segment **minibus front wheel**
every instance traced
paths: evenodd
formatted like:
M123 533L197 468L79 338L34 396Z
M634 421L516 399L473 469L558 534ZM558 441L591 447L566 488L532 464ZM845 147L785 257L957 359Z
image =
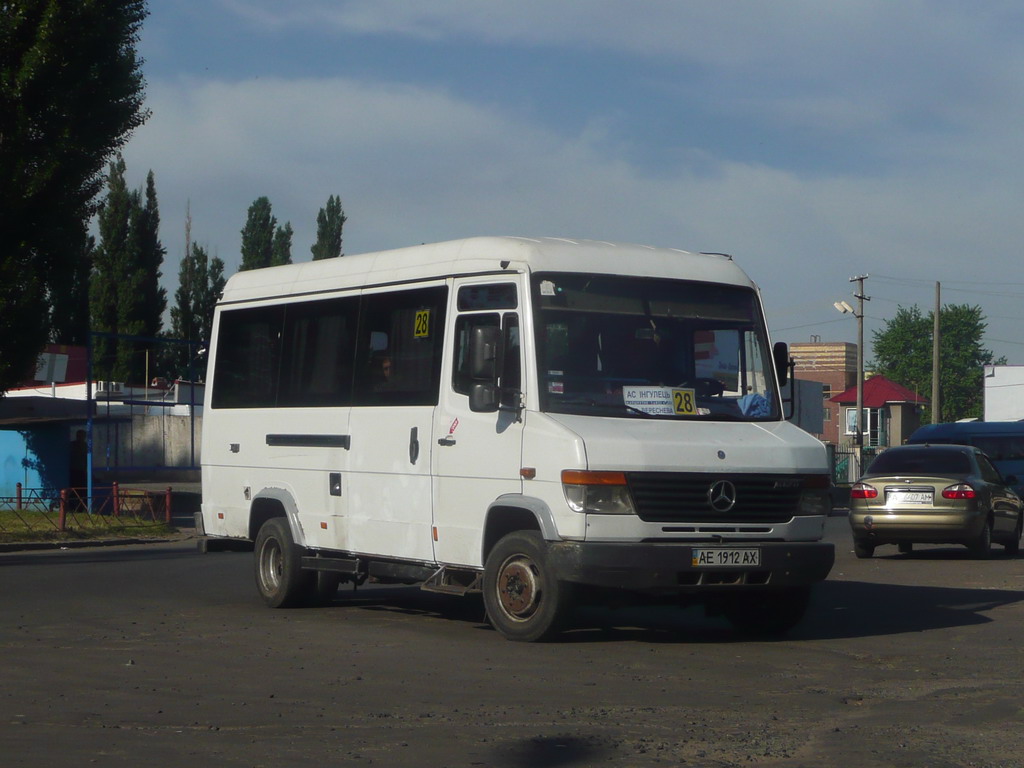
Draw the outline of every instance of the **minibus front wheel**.
M514 531L500 539L488 555L485 565L483 594L487 615L493 627L508 639L528 642L548 640L562 630L571 611L572 589L570 584L558 580L549 566L545 547L539 531Z

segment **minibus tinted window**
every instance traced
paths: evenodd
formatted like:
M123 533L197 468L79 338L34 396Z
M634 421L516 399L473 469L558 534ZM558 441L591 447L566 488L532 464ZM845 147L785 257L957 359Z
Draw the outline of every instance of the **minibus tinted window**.
M355 297L286 305L285 313L285 329L282 347L283 357L278 399L279 406L346 406L351 400L356 328L359 300Z
M221 313L216 355L212 404L214 408L265 407L276 405L278 371L280 362L281 338L284 309L280 306L225 311Z
M353 405L430 405L438 403L447 287L435 287L364 295L360 321Z
M459 311L506 309L517 309L517 298L516 285L512 283L500 283L498 284L477 284L463 286L459 288L457 296L457 307Z

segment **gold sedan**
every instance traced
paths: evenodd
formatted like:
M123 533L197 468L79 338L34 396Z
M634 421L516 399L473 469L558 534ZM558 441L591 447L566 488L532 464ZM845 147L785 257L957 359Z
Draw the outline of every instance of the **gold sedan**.
M850 519L856 557L869 559L878 545L895 544L901 553L909 553L915 543L954 543L966 545L977 558L988 557L992 542L1000 543L1011 556L1018 553L1024 520L1021 498L1008 486L1018 481L1014 476L1003 478L987 456L973 446L924 444L893 447L881 453L851 490Z

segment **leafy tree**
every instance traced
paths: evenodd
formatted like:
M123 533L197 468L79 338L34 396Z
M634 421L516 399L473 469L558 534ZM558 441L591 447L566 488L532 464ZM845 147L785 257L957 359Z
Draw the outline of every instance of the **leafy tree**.
M171 309L171 338L189 341L205 342L210 339L215 305L225 286L224 262L218 257L209 258L206 248L192 243L191 253L182 258L179 269L179 286L175 294L175 305ZM196 351L195 347L175 345L169 364L171 378L186 377L190 374L190 362Z
M241 231L242 238L240 271L271 266L274 252L274 242L277 226L277 221L272 212L272 207L268 198L264 196L256 199L249 207L245 226Z
M137 269L141 279L140 314L144 336L156 337L160 331L167 306L167 291L160 285L161 271L166 252L159 238L159 228L160 220L153 172L150 170L147 175L144 206L136 208L136 220L134 234L137 251Z
M102 332L155 338L159 333L166 304L166 291L159 286L160 269L165 251L158 237L159 215L152 171L148 174L144 205L142 190L129 190L124 178L125 163L119 156L110 166L108 177L108 192L98 216L100 243L95 252L93 275L90 288L90 305L93 330ZM94 370L98 376L118 380L142 381L145 377L145 351L153 351L154 342L96 337L94 341Z
M284 226L276 229L272 245L272 249L271 266L283 265L292 263L291 256L291 248L293 235L293 231L290 222L286 222Z
M95 237L88 235L85 221L68 221L67 241L70 252L63 269L53 271L49 283L51 340L62 344L87 345L90 325L89 310L89 287L95 243Z
M149 115L143 108L144 82L136 49L139 32L147 13L145 0L0 0L0 201L0 384L0 393L24 378L49 337L68 342L69 329L79 328L84 297L82 279L90 250L85 227L93 212L93 201L103 185L102 172L107 162Z
M142 329L122 327L121 320L119 283L128 276L130 262L130 225L134 203L124 177L125 164L120 155L109 167L107 182L108 188L107 195L100 208L97 220L100 242L94 253L92 278L90 284L90 303L91 329L106 333L138 333ZM98 378L126 379L128 371L119 369L116 360L117 346L113 339L106 337L95 337L93 346L94 373Z
M939 381L940 385L940 421L953 421L964 418L980 418L983 414L983 367L987 364L1005 364L1005 358L993 359L993 353L981 345L986 325L981 307L965 305L944 305L940 311ZM930 395L932 380L933 312L923 314L916 305L909 308L899 307L895 317L886 323L885 328L874 333L875 362L870 365L872 369L890 379L926 396Z
M317 238L311 249L314 261L342 256L342 238L344 225L347 220L343 210L340 197L333 195L329 197L325 208L321 208L317 217Z

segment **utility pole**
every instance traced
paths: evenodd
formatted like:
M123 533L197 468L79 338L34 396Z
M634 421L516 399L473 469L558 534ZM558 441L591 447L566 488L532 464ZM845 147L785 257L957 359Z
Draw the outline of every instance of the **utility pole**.
M933 322L932 380L931 406L932 424L941 423L940 383L940 304L940 282L936 281L935 290L935 304Z
M864 301L869 301L870 297L864 296L864 281L868 278L867 274L850 278L850 282L854 282L858 284L856 293L854 295L858 300L858 308L855 314L858 321L857 374L857 393L855 443L859 453L863 445L863 396L864 374Z

